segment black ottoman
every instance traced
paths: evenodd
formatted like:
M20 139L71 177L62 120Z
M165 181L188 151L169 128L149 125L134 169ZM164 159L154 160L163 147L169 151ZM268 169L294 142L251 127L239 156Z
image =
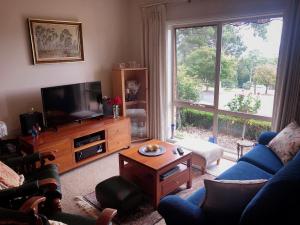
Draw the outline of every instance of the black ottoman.
M127 213L131 211L137 207L141 202L143 200L143 196L139 188L134 184L130 182L119 176L114 176L98 184L95 189L96 194L96 198L103 208L113 208L117 209L119 214Z

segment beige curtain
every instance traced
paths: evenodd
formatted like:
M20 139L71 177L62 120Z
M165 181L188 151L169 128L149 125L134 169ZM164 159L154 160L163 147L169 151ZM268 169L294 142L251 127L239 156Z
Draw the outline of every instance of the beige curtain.
M294 120L300 122L300 0L291 0L289 8L284 18L283 28L279 58L277 76L276 90L274 102L273 117L273 130L279 131L283 129L287 124Z
M150 137L153 138L164 140L165 138L167 111L166 106L167 108L166 100L167 96L166 85L166 5L157 5L156 6L148 7L142 9L143 23L143 56L144 66L149 69L149 116L150 122L149 126L150 130Z

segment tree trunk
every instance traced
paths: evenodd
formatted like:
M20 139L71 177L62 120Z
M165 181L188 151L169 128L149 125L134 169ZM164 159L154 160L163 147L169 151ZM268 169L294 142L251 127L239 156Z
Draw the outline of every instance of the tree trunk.
M209 85L206 85L206 93L208 91L209 87Z
M266 84L265 95L267 95L268 87Z
M256 83L254 83L254 95L256 95Z

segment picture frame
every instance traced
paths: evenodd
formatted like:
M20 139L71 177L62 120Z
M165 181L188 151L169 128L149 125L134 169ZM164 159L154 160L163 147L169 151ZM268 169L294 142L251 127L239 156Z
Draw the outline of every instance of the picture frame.
M76 61L84 61L83 41L82 34L82 22L65 21L53 20L35 19L29 18L28 21L30 36L33 60L33 64L48 63L73 62Z

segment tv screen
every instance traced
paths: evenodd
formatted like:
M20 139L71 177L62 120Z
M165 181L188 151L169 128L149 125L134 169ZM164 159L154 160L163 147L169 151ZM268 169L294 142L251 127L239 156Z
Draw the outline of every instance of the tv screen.
M101 89L101 81L91 82L59 86L42 88L41 91L43 107L45 122L46 127L55 127L55 126L75 121L79 121L84 119L96 117L103 115L102 94Z

